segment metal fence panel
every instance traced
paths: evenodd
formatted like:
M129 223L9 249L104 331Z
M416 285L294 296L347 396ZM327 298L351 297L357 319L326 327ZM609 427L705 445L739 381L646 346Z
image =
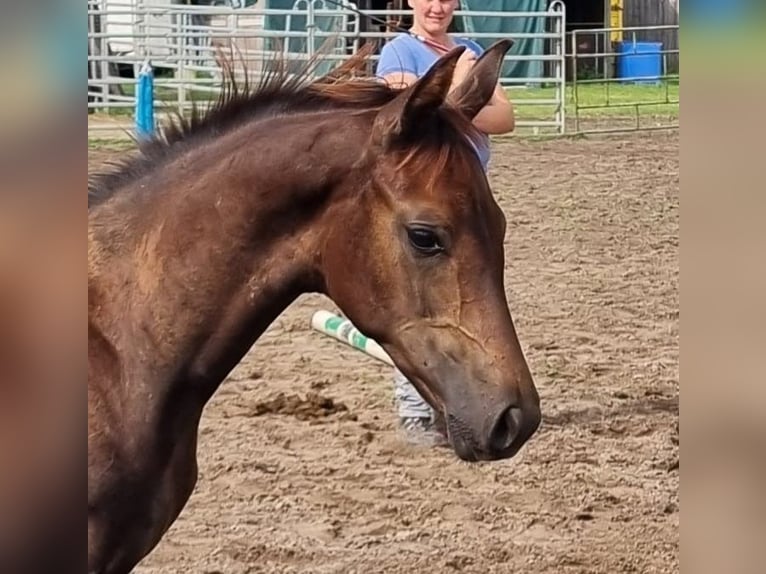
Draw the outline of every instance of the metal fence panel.
M680 53L677 38L679 25L662 25L658 26L617 27L571 31L573 132L577 134L668 129L677 129L680 102L678 94L679 75L676 63ZM578 48L589 43L580 41L583 36L601 36L594 45L611 46L609 36L618 30L623 40L612 47L585 53ZM666 38L671 34L677 36L668 49L663 42L645 41L659 37ZM632 89L626 99L622 92L623 86L644 84L646 89ZM583 120L581 112L589 112L587 120ZM601 93L598 98L593 97L597 88Z
M155 69L156 112L161 115L165 107L188 110L194 102L209 102L218 92L222 75L221 53L235 57L234 73L242 73L245 67L250 78L257 80L276 57L299 62L311 57L327 41L332 45L320 55L317 73L323 73L355 54L364 42L375 41L380 45L395 36L397 32L361 26L355 3L345 2L347 9L322 0L295 0L291 9L263 9L260 1L246 8L240 0L217 0L225 5L207 6L173 4L166 0L88 0L88 85L89 135L107 131L132 131L137 72L149 61ZM539 113L522 113L517 123L519 130L537 133L563 133L565 125L565 8L562 0L555 0L545 12L501 12L461 11L461 15L502 18L544 18L546 23L544 32L522 35L541 39L544 49L537 55L506 55L506 61L533 59L544 63L545 75L533 78L502 77L500 82L508 87L516 109L543 110ZM410 11L366 10L364 14L389 22L399 20ZM285 22L284 29L268 29L267 19L281 18ZM493 38L492 34L476 33L471 38Z

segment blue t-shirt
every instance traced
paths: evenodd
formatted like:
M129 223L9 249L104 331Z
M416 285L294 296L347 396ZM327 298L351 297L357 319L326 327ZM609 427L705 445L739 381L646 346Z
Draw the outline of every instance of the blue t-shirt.
M401 72L414 74L418 77L423 76L439 58L438 54L419 40L408 34L402 33L384 45L376 69L376 76L382 77L392 73ZM489 137L482 134L481 141L472 143L476 151L486 172L490 158ZM455 43L466 46L478 56L483 53L483 48L475 42L469 39L454 37Z

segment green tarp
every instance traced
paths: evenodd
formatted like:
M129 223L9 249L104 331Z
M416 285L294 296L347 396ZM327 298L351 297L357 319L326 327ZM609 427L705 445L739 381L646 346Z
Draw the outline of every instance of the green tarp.
M498 16L478 17L464 16L457 12L454 27L458 33L473 39L485 48L502 37L513 37L517 32L536 33L544 32L546 25L545 13L548 0L460 0L461 10L489 12L542 12L541 17L513 18ZM525 78L539 78L544 76L543 61L507 61L502 75L506 77ZM531 55L544 53L544 39L514 38L515 42L508 55ZM319 29L325 31L337 31L340 25L340 18L318 17L315 22ZM287 30L287 18L283 16L267 16L265 24L266 30ZM306 31L306 21L305 12L298 11L290 18L289 31ZM307 53L306 38L291 38L288 42L289 52ZM265 7L272 9L292 9L296 0L268 0ZM477 32L493 34L493 37L477 38L472 35ZM321 46L323 39L317 38L314 43L315 50ZM332 63L327 62L327 69L332 68Z
M295 32L306 32L307 28L306 6L307 2L301 2L294 15L290 15L288 24L288 17L280 15L266 15L264 26L266 30L290 31ZM324 32L341 32L344 25L342 17L318 16L314 18L316 29ZM308 43L307 38L294 37L286 39L287 44L286 48L289 53L307 53ZM267 0L264 8L278 10L292 10L297 0ZM329 72L337 65L337 61L328 61L317 66L316 73L320 74ZM272 49L285 49L285 39L269 39L267 44ZM314 52L318 51L327 39L327 35L314 38ZM344 40L338 38L336 49L337 53L342 53ZM337 10L337 7L328 3L324 9L329 10Z
M543 12L540 17L526 17L522 18L489 16L485 17L461 16L457 25L462 34L470 38L474 32L497 34L490 38L472 38L485 48L503 37L513 38L515 43L509 52L509 56L518 55L540 55L545 53L545 40L541 38L514 38L514 33L545 33L546 23L545 14L548 0L460 0L461 10L488 12ZM526 78L540 78L544 76L543 61L524 60L507 62L502 73L503 77Z

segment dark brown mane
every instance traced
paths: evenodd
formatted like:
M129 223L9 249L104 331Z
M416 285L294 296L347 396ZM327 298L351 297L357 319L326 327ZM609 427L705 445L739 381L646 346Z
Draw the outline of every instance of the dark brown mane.
M151 139L136 142L139 153L114 163L108 168L89 177L88 190L88 208L102 204L114 195L121 187L143 176L192 147L210 139L218 137L245 123L275 116L335 109L366 112L378 109L395 98L399 91L360 71L366 64L368 54L366 49L322 78L311 81L314 61L310 61L297 73L287 74L285 65L275 65L253 89L246 78L239 82L229 66L224 65L223 84L218 98L207 110L201 111L195 104L188 118L175 111ZM412 143L422 150L431 149L437 158L446 158L445 148L454 145L468 135L475 135L472 124L455 111L445 107L433 123L434 129L424 129L418 134L419 140Z

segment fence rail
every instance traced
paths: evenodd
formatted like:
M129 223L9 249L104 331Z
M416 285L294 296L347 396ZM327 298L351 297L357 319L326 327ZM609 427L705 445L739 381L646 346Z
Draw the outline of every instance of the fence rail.
M164 106L187 111L193 102L208 101L218 93L222 76L221 51L235 56L235 73L241 73L246 65L248 75L255 79L268 70L269 64L278 56L289 62L305 62L327 42L318 58L317 74L323 73L355 54L364 42L375 41L379 45L397 35L394 31L363 26L355 4L345 1L346 8L318 0L296 0L291 9L226 6L191 6L144 0L88 0L88 85L89 133L116 129L131 129L136 102L136 79L143 64L150 61L156 72L154 82L158 114ZM499 81L509 89L545 86L551 88L540 97L513 99L517 108L528 106L530 111L517 121L518 128L536 133L563 133L565 129L565 6L561 0L555 0L545 12L508 12L460 11L461 16L508 19L542 18L542 31L514 33L512 38L536 40L534 53L520 54L509 53L505 59L506 65L521 62L540 62L541 74L533 76L503 74ZM398 21L410 11L367 10L363 13L387 22ZM470 38L480 41L497 39L497 34L470 32Z

